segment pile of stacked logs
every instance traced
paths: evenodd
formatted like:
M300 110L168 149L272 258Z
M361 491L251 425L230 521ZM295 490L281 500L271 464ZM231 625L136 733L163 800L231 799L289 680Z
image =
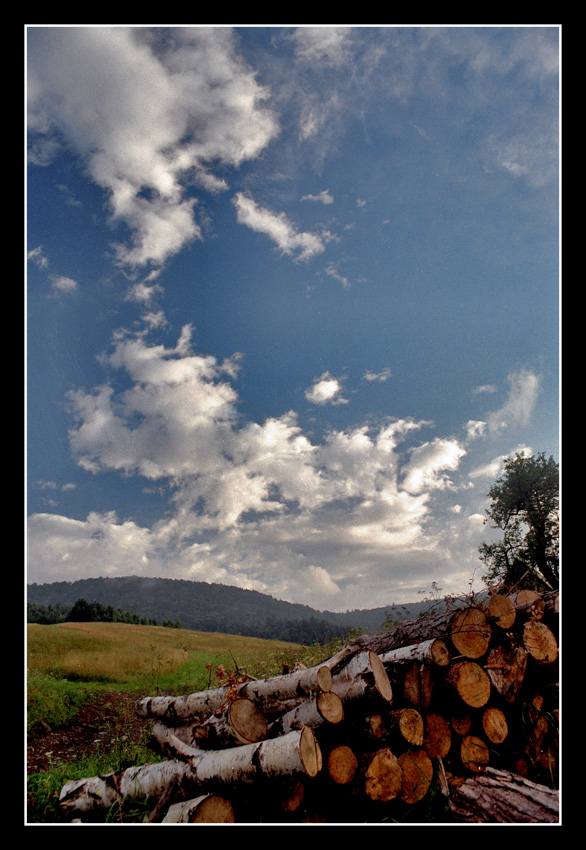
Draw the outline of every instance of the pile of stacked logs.
M61 791L60 807L77 820L139 800L148 808L143 822L165 824L198 823L242 824L408 822L428 817L413 812L440 810L447 823L559 823L557 782L559 709L558 680L558 595L523 591L514 596L494 594L480 604L474 600L377 635L363 635L320 664L260 680L244 676L230 684L187 695L145 697L136 703L137 714L153 723L153 746L161 760L102 776L68 782Z

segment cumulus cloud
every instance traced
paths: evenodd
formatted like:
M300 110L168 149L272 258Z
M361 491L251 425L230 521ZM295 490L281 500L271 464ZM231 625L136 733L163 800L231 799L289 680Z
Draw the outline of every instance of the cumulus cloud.
M461 458L465 455L465 450L456 440L437 439L426 443L411 450L411 458L406 470L403 486L406 491L413 494L421 493L426 490L443 489L450 486L450 479L448 473L457 469Z
M343 388L341 379L332 376L329 372L325 372L318 378L314 379L312 386L305 390L305 398L312 403L318 405L332 404L334 405L347 404L349 401L342 396Z
M76 422L70 432L70 445L80 466L89 472L118 471L127 476L138 475L168 488L169 512L150 528L112 513L92 513L84 520L70 520L56 515L38 514L31 518L29 537L30 580L62 580L78 576L81 563L86 575L116 574L165 575L171 565L176 577L233 584L323 608L369 607L369 582L399 598L402 571L409 572L410 600L419 581L427 588L436 579L439 560L437 540L427 530L432 492L450 487L449 475L456 470L463 451L454 441L437 439L410 448L409 438L431 423L405 419L329 432L321 442L314 442L303 430L294 411L261 422L242 422L236 413L238 396L229 379L237 377L239 355L222 362L194 351L191 328L186 325L173 348L151 343L141 334L120 336L103 365L124 372L123 390L108 384L70 395Z
M28 106L29 129L35 162L47 161L57 142L66 145L82 158L92 179L107 193L112 219L131 229L131 244L119 243L116 247L118 261L126 266L160 265L189 242L201 238L201 230L193 215L197 200L185 192L190 184L213 192L228 188L223 177L216 177L212 170L217 164L236 167L259 154L278 132L278 122L266 102L268 94L235 51L231 29L207 27L167 28L163 34L143 28L91 27L42 27L29 29ZM52 148L43 158L40 152L43 143Z
M284 213L277 213L260 206L247 194L240 192L233 199L236 210L238 222L257 232L265 234L278 246L282 253L292 256L300 260L307 260L323 252L329 235L325 234L318 235L297 230Z

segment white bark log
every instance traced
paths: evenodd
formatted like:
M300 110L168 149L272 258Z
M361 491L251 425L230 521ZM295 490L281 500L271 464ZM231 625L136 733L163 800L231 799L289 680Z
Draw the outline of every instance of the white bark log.
M216 795L206 794L194 799L173 804L169 808L162 822L183 824L198 823L234 823L234 811L229 801Z
M198 792L204 793L213 787L242 782L252 782L259 777L272 778L302 774L315 777L322 767L321 751L311 730L305 728L274 739L219 751L195 751L186 745L178 747L175 741L176 757L159 763L129 768L120 772L68 782L62 789L60 796L60 806L65 811L89 812L97 808L107 808L124 798L154 800L161 796L170 783L175 783L178 797L185 799Z
M268 737L272 738L306 726L316 729L326 723L336 724L342 721L344 715L342 701L336 693L332 692L319 694L315 697L307 699L298 706L270 724L268 730Z
M378 655L385 666L396 666L414 661L428 662L440 666L448 666L451 660L451 653L444 641L440 639L432 639L419 643L401 647L384 652Z
M372 683L374 688L385 701L391 702L393 697L391 684L383 663L374 650L362 650L350 656L341 668L337 665L338 672L334 675L332 689L336 692L348 689L349 683L357 683L363 680L367 683Z
M285 700L301 696L305 697L322 692L330 692L332 685L332 675L327 665L318 665L311 668L294 670L290 673L247 682L239 687L239 695L257 702L262 706L262 701L276 698Z
M225 708L229 701L236 696L254 701L262 707L263 700L278 699L284 700L331 690L332 676L327 665L319 665L311 668L296 670L290 673L247 682L240 685L234 685L178 696L169 696L147 697L140 700L134 705L139 716L163 720L171 725L181 725L194 718L211 715Z

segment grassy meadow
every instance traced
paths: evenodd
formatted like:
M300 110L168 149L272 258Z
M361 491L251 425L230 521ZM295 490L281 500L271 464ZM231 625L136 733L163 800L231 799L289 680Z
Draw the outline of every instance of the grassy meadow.
M274 674L281 671L283 664L289 664L311 651L289 643L237 636L160 627L101 622L70 623L51 625L27 624L27 684L28 734L51 729L67 720L67 704L72 715L80 702L94 691L112 689L141 693L187 693L219 685L233 671L242 669L256 677ZM50 713L58 709L56 717Z

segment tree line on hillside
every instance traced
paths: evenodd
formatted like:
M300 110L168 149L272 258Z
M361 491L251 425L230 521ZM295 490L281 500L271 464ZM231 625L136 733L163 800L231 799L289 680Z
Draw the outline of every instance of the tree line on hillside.
M341 628L312 616L301 620L290 620L271 615L255 618L244 622L237 617L232 621L228 620L225 615L215 617L211 611L209 615L199 626L197 630L221 632L309 645L328 642L337 638L343 638L349 633L349 627ZM154 618L141 616L136 613L96 602L88 602L82 597L71 606L63 603L56 603L46 605L34 602L27 602L27 622L48 625L68 622L108 622L181 628L179 621L169 619L160 623Z
M27 602L27 622L48 625L66 622L101 622L124 623L135 625L148 625L155 626L159 625L155 619L142 617L134 612L116 609L111 605L103 605L95 601L90 603L81 597L71 607L61 603L50 605L43 605L32 602ZM179 622L168 620L160 624L162 627L180 628Z

